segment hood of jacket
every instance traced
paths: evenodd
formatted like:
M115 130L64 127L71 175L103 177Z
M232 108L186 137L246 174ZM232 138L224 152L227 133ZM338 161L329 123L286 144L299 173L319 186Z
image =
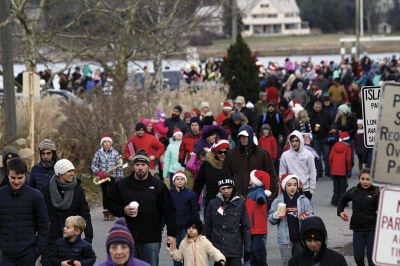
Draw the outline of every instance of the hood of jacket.
M349 145L348 143L344 142L339 142L334 145L336 145L335 150L335 152L339 153L343 153L347 150L346 149Z
M321 249L326 248L327 244L327 239L328 237L326 228L321 218L317 216L312 216L302 221L300 232L301 240L301 244L308 250L306 246L305 240L305 236L308 231L313 230L321 232L324 236L324 242L323 240Z
M238 134L243 131L245 131L247 132L249 136L248 137L248 148L251 149L255 146L255 144L253 140L254 134L254 132L251 126L247 125L242 125L239 129ZM243 147L240 141L239 135L238 137L238 143L240 147Z
M212 167L217 169L220 170L222 169L223 161L217 160L215 157L215 153L210 151L211 152L207 152L206 156L206 160Z
M302 135L302 133L297 130L294 130L289 136L287 141L289 142L290 150L294 152L296 152L292 146L290 142L290 138L293 136L295 136L299 138L300 142L300 146L298 152L302 152L304 149L304 139Z

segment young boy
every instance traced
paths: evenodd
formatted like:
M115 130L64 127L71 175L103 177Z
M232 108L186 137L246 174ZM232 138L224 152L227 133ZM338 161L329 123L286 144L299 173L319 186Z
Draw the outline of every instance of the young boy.
M65 225L63 231L63 238L58 239L55 244L55 246L50 256L52 266L53 265L58 265L65 266L69 265L80 266L89 266L94 265L96 260L96 256L93 250L91 245L87 242L81 239L81 235L86 227L86 223L84 218L80 216L70 216L65 220Z
M186 235L186 224L188 220L194 218L199 220L199 208L197 202L197 195L193 192L185 187L187 181L187 177L183 171L177 171L172 178L174 187L170 189L170 192L176 208L176 224L178 228L178 234L176 237L176 246L179 246L180 242L183 240ZM178 266L183 264L178 262L174 261L174 265Z
M274 136L273 136L271 128L269 124L263 124L261 128L260 136L258 140L259 144L259 146L266 150L269 154L274 162L277 160L278 154L278 147L277 142Z
M293 174L283 174L281 178L281 187L282 191L273 202L268 216L269 220L272 225L277 225L278 227L277 241L279 246L282 260L282 265L288 265L289 259L301 250L300 241L301 243L300 227L302 220L313 215L313 209L308 198L299 192L300 182L299 177Z
M186 226L187 236L183 240L179 246L179 249L174 249L167 247L168 252L169 252L175 261L184 261L184 265L189 265L187 266L196 265L209 265L209 257L213 258L215 262L219 263L219 265L225 265L225 258L223 254L217 249L211 243L206 237L202 235L202 222L198 219L194 218L187 221Z
M242 266L241 257L243 256L246 263L250 258L251 243L250 226L245 204L245 199L236 192L235 184L233 180L227 178L219 181L218 184L220 190L215 199L211 200L207 208L206 213L204 226L205 236L211 241L213 245L223 253L226 258L226 265L233 266Z

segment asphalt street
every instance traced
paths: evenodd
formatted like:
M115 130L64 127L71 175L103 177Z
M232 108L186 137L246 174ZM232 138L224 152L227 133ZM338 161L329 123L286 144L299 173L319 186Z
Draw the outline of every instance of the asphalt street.
M332 182L330 178L325 177L317 180L317 188L312 200L312 203L314 207L315 215L320 216L325 223L328 233L328 247L332 248L342 254L344 254L348 265L355 265L352 254L352 232L349 228L349 224L341 220L336 214L336 208L330 205L333 188ZM102 208L94 208L91 212L94 231L93 247L97 257L96 265L105 260L107 256L105 246L107 234L113 223L114 222L102 221ZM269 224L268 230L269 230L267 242L267 261L269 266L276 266L281 265L279 249L277 244L276 227ZM173 264L172 259L166 251L165 240L165 233L160 253L160 266L172 266ZM357 176L353 175L349 180L349 187L356 185L358 181ZM351 215L351 203L350 207L345 210Z

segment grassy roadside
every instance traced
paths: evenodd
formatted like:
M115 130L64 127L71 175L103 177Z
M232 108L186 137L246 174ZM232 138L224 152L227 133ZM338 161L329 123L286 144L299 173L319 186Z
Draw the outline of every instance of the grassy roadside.
M93 208L100 205L102 201L102 197L101 188L99 185L95 185L91 176L89 175L82 175L78 177L81 181L81 185L85 193L90 208Z

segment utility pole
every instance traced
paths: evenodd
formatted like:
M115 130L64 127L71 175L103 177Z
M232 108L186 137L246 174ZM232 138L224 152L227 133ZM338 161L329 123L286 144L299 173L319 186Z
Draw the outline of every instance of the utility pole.
M364 11L363 4L364 0L360 0L360 36L363 37L364 35L364 29L363 14L363 9Z
M355 10L355 29L356 39L355 50L356 48L355 56L359 57L360 47L360 18L359 20L360 14L360 0L355 0L356 7Z
M231 3L232 21L232 27L231 32L232 44L236 42L236 38L238 33L237 30L238 26L238 22L237 5L237 0L230 0L232 1Z
M11 29L10 28L11 26L9 22L8 24L1 28L0 29L0 39L3 73L4 101L4 107L3 111L5 126L5 139L6 143L8 143L15 140L17 134L16 115L15 95L14 82L13 62ZM0 0L0 22L7 20L10 15L10 0Z

